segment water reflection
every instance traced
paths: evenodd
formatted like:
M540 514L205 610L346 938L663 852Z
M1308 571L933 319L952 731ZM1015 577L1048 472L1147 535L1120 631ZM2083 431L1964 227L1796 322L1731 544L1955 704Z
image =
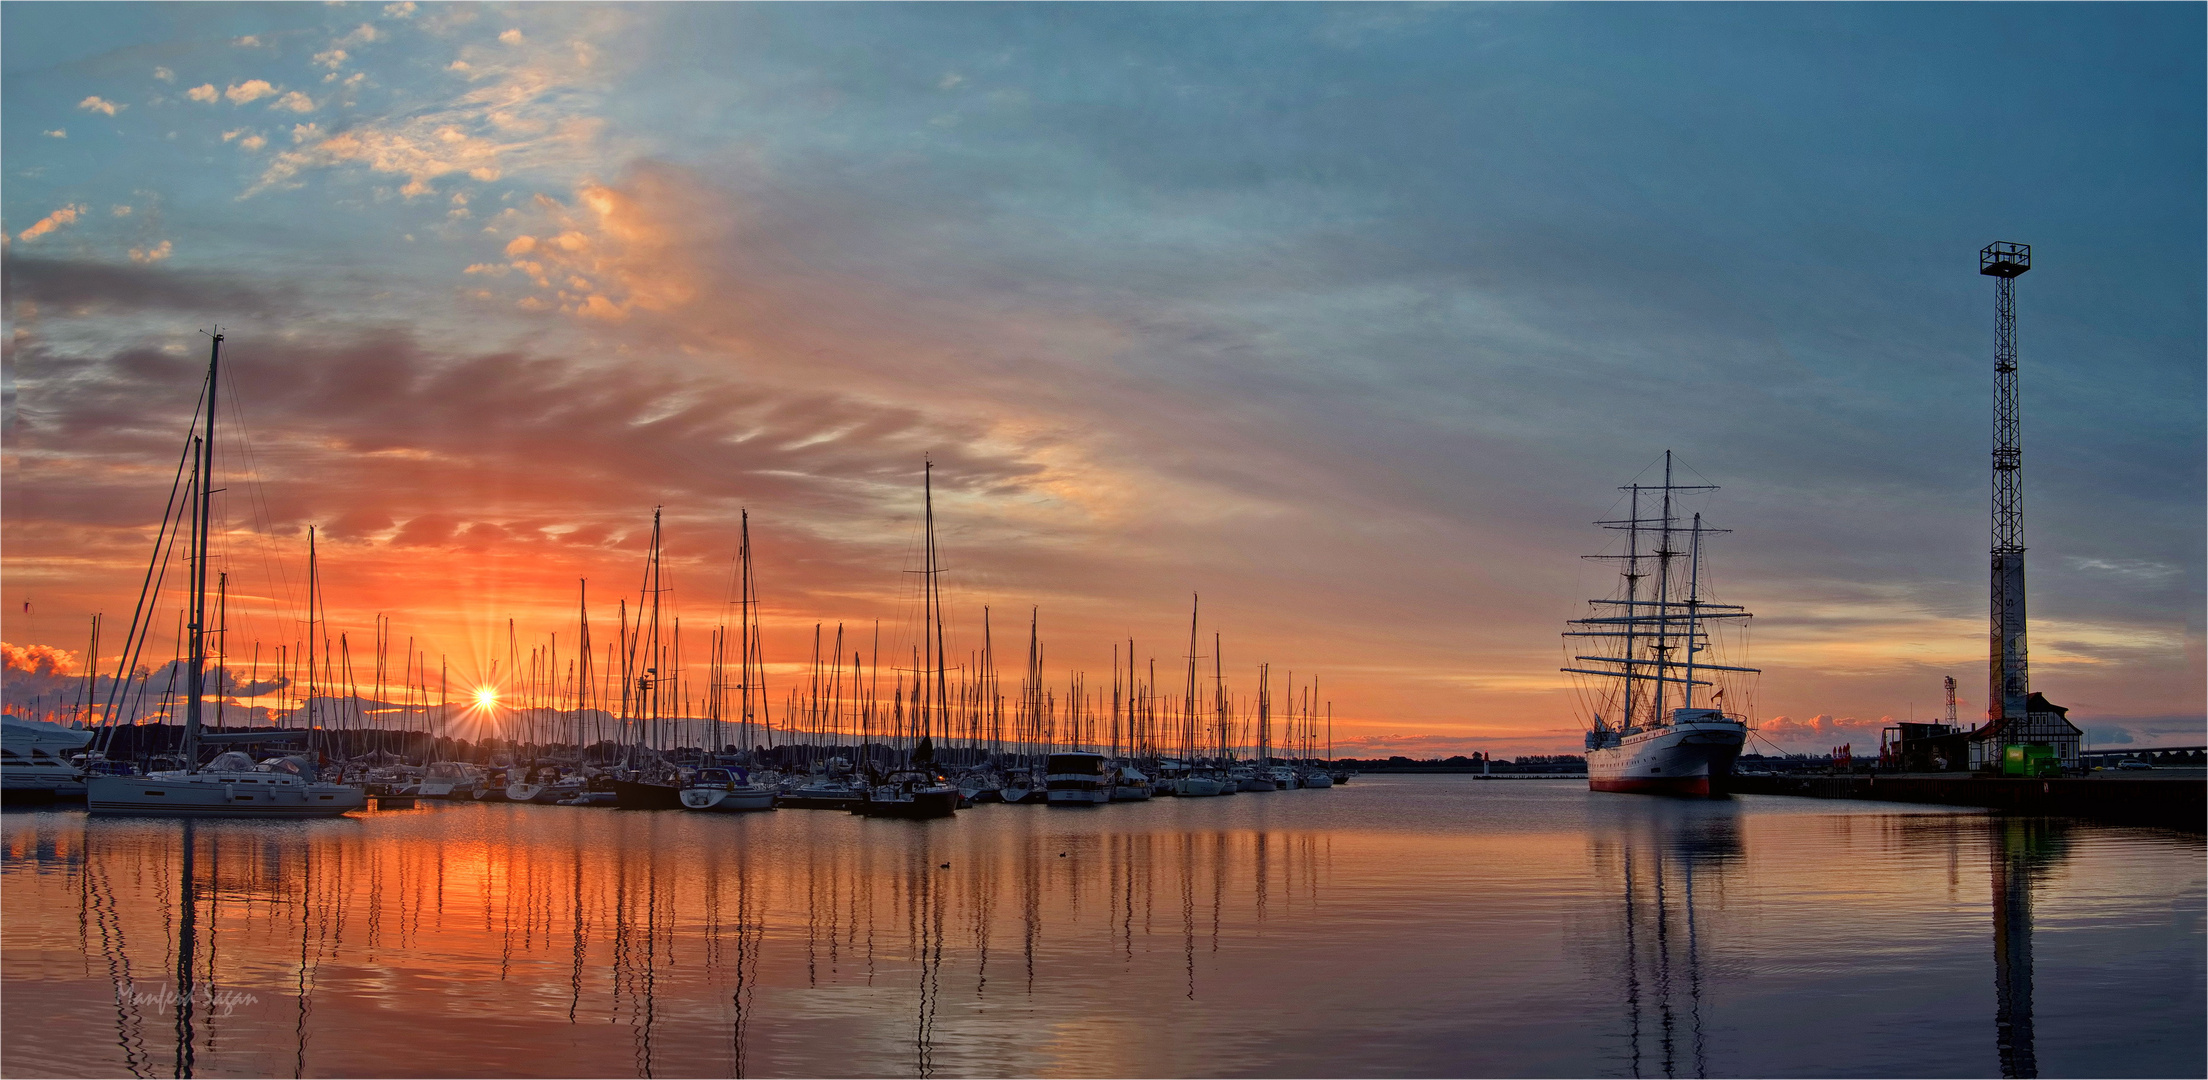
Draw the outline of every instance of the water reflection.
M9 1075L324 1075L337 1072L658 1076L1119 1074L1692 1075L1855 1071L2031 1075L2077 1054L2074 1026L2059 1037L2032 997L2053 1000L2103 944L2064 939L2065 976L2032 969L2034 939L2148 925L2157 912L2197 910L2202 861L2198 846L2139 844L2090 920L2077 919L2076 880L2109 881L2110 833L2085 826L1917 814L1775 814L1754 805L1612 798L1498 785L1435 796L1347 788L1330 804L1288 793L1094 812L999 806L945 823L893 822L802 811L735 819L471 804L310 823L95 821L62 811L0 817ZM2157 1013L2198 986L2136 977L2134 961L2093 974L2093 1018L2136 1017L2177 1046L2203 1025ZM1996 1017L1996 1044L1956 1035L1954 1003ZM1991 874L1996 993L1985 993L1987 872ZM1860 1064L1863 1029L1904 1057ZM2049 884L2052 869L2083 857L2091 867ZM2195 924L2163 948L2200 949Z
M1720 803L1657 803L1592 837L1594 860L1613 882L1619 896L1616 977L1624 1026L1624 1065L1630 1075L1707 1076L1709 1067L1704 1005L1702 901L1745 853L1736 806Z
M2068 857L2067 825L2058 819L1993 819L1988 823L1992 833L1991 862L1996 1004L1995 1029L1996 1045L2003 1077L2029 1078L2038 1076L2033 1020L2032 904L2035 887Z
M781 1021L846 1044L825 1071L932 1075L945 1070L1025 1073L1047 1068L1048 1049L1006 1041L1013 1031L981 1022L1007 988L1018 1006L1096 990L1107 973L1146 982L1170 963L1175 998L1200 1001L1238 925L1278 917L1284 887L1322 895L1328 838L1320 834L1225 830L1069 834L1051 827L1062 813L1005 809L1010 828L956 832L909 823L827 819L750 823L614 814L558 815L528 808L459 807L306 824L100 821L48 813L9 864L59 868L75 896L73 938L99 974L116 1070L138 1076L244 1071L306 1076L329 1072L366 1050L454 1070L744 1076L759 1071L753 1027L769 994ZM463 1014L518 1019L533 1036L502 1035L474 1048L449 1035L393 1046L362 1022L434 1013L440 1003ZM603 1039L550 1034L545 1023L621 1031L618 1063ZM1005 982L1006 934L1018 935L1019 969ZM701 1043L699 1022L713 1012L713 1045Z

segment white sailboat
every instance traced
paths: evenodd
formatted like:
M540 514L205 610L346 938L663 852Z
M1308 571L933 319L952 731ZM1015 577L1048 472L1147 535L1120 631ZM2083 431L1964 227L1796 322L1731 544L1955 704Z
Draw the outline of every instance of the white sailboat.
M464 762L439 761L429 765L417 788L417 796L424 798L463 800L472 800L475 791L482 781L480 770Z
M1677 493L1715 490L1715 486L1674 484L1671 453L1667 451L1662 486L1629 485L1629 517L1600 525L1627 533L1626 552L1611 557L1624 564L1619 596L1591 602L1599 614L1571 622L1565 640L1596 639L1589 654L1566 649L1576 665L1562 670L1587 677L1595 709L1586 738L1589 784L1593 790L1698 796L1720 794L1747 737L1747 717L1723 711L1720 677L1753 676L1758 669L1718 664L1712 656L1712 627L1720 621L1752 617L1743 607L1708 603L1702 578L1704 536L1727 531L1705 527L1698 512L1683 526L1676 515ZM1661 496L1655 517L1642 517L1643 494Z
M88 808L92 814L274 818L338 816L364 807L367 799L361 787L320 782L311 761L298 757L274 758L257 766L245 752L227 751L203 768L197 765L202 742L241 743L304 736L300 733L202 735L203 704L207 689L207 640L211 630L207 583L213 490L214 440L221 334L213 336L199 435L190 446L192 477L187 503L191 534L186 715L183 749L184 769L139 775L89 777L86 781Z
M776 793L775 788L750 783L742 771L725 768L702 768L679 796L682 806L688 810L714 812L737 812L775 809Z

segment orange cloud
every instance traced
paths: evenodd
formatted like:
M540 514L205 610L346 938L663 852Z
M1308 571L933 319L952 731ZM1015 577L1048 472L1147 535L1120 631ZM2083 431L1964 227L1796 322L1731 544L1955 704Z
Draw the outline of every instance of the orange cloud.
M21 241L35 241L77 221L79 216L87 211L84 206L71 204L57 209L18 234L17 239Z
M697 204L697 191L673 170L650 168L637 170L624 185L584 183L569 204L541 196L536 202L536 232L516 236L505 245L510 267L528 276L545 294L534 297L540 308L600 321L622 322L636 312L669 313L687 305L699 295L701 274L692 259L694 249L713 229L714 212Z
M224 96L233 104L243 104L276 94L275 88L266 80L254 79L240 84L233 84L225 92Z
M75 674L79 660L76 653L44 645L22 645L0 642L0 665L8 675L46 676Z

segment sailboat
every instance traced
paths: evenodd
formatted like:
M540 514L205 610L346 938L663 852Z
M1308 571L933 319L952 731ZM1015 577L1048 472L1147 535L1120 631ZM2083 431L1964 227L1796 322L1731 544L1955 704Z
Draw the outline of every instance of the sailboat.
M928 662L921 673L929 682L925 693L919 695L918 728L921 733L907 765L866 788L854 811L868 817L933 818L953 816L963 798L958 788L948 783L936 766L932 734L938 724L948 730L948 697L938 559L932 503L932 461L924 462L925 562L923 581L924 617L920 628Z
M693 780L679 794L681 805L688 810L714 812L732 812L776 809L776 792L774 788L751 783L747 771L741 768L710 767L701 769Z
M215 424L222 334L214 333L198 434L189 445L193 482L186 502L190 533L187 693L181 769L138 775L100 775L86 778L88 810L95 814L249 818L335 817L365 807L367 797L361 787L320 782L314 763L302 757L283 757L258 765L246 752L226 751L202 768L197 759L203 743L243 743L302 736L306 733L258 734L203 734L211 612L208 600L209 535L212 522ZM134 625L144 627L151 619L134 619ZM161 544L157 541L154 559L162 558Z
M660 727L662 702L669 700L666 689L675 676L661 673L667 661L660 640L660 606L662 594L667 591L661 573L661 510L655 506L653 526L639 608L640 633L630 638L626 668L630 677L625 705L638 706L634 711L625 706L623 720L634 722L629 745L631 759L629 776L611 781L620 809L681 809L683 785L676 770L661 759L655 744ZM635 657L639 644L644 651L641 669Z
M1600 791L1706 796L1719 793L1747 739L1746 717L1723 711L1720 677L1754 675L1758 669L1720 664L1711 657L1713 624L1752 617L1744 608L1707 602L1702 574L1704 537L1728 531L1706 527L1699 512L1682 525L1675 504L1679 493L1714 491L1716 486L1674 484L1672 454L1666 451L1663 485L1630 485L1628 518L1597 523L1627 534L1624 554L1589 557L1618 559L1623 566L1618 596L1590 601L1599 614L1573 621L1564 636L1575 665L1561 670L1587 677L1595 707L1585 741L1590 788ZM1654 516L1642 516L1645 498L1657 498Z

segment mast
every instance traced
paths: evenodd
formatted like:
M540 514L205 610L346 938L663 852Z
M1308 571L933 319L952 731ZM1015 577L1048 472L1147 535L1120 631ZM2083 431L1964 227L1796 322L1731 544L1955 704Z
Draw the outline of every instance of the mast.
M1563 671L1620 680L1623 707L1616 730L1665 726L1665 684L1682 684L1681 707L1694 707L1694 687L1713 685L1696 675L1716 671L1751 672L1756 670L1700 661L1697 654L1708 650L1706 620L1751 617L1738 606L1704 603L1699 593L1703 535L1729 531L1704 527L1700 513L1693 516L1688 551L1674 550L1676 493L1717 490L1715 485L1674 483L1672 452L1666 451L1664 483L1660 486L1625 485L1631 501L1628 519L1596 523L1628 534L1625 554L1588 556L1623 560L1624 599L1590 600L1590 604L1617 609L1618 613L1571 620L1565 638L1619 639L1614 655L1573 655L1572 660L1617 666L1613 668L1564 667ZM1657 533L1655 589L1643 600L1638 585L1646 575L1638 536L1644 529ZM1689 561L1684 598L1674 595L1672 561L1683 554ZM1643 519L1638 512L1642 492L1661 492L1661 516ZM1598 711L1593 721L1595 733L1612 730ZM1675 661L1671 654L1684 648L1685 662ZM1636 683L1653 683L1652 689L1637 690ZM1647 713L1645 722L1635 720L1639 712Z
M315 728L313 706L317 685L316 637L316 601L318 585L318 564L316 552L316 526L309 525L309 565L307 599L308 609L306 650L307 654L307 691L302 706L306 721L306 729L311 732Z
M1197 624L1200 596L1192 592L1192 616L1185 701L1183 719L1183 746L1190 765L1194 766L1196 755L1195 726L1195 700L1198 656L1194 651L1198 647Z
M1215 709L1222 768L1231 758L1231 735L1228 702L1223 674L1223 636L1215 632Z
M1699 611L1698 579L1701 554L1701 513L1694 514L1689 544L1689 586L1685 604L1687 609L1686 660L1684 672L1683 706L1689 709L1694 708L1694 670L1696 653L1700 651L1698 615Z
M211 336L205 420L198 450L195 521L192 549L193 562L190 607L191 654L188 675L185 744L185 769L196 769L205 687L208 554L211 517L214 440L219 397L219 355L224 336L218 331Z
M1665 676L1669 663L1669 653L1673 647L1669 642L1670 588L1671 559L1677 554L1671 549L1673 516L1672 451L1665 451L1665 467L1661 515L1659 521L1657 589L1655 594L1658 616L1655 626L1655 640L1652 646L1656 676L1650 712L1650 726L1664 725Z
M932 622L932 660L934 687L934 700L931 707L922 717L922 740L929 739L934 720L947 715L948 701L942 606L938 577L940 571L932 504L932 460L926 460L924 471L926 590Z

